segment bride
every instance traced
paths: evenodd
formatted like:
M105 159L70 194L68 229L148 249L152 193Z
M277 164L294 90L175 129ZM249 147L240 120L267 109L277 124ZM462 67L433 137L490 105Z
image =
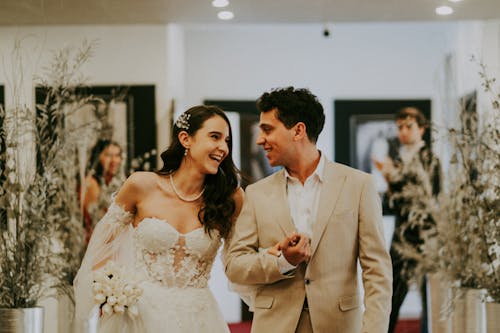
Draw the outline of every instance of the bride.
M232 141L230 124L224 112L215 106L195 106L183 113L174 124L171 146L161 155L164 165L159 172L136 172L127 179L103 218L96 226L80 268L74 282L76 303L75 328L77 332L88 330L91 317L98 313L98 331L107 333L170 332L230 332L207 285L212 264L223 239L228 237L233 223L241 208L244 193L238 185L237 171L231 157Z

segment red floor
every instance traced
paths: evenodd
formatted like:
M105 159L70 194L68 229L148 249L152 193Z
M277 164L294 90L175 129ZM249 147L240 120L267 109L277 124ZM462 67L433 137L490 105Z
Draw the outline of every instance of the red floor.
M396 333L420 333L420 328L419 319L413 320L400 320L396 327ZM230 331L233 333L249 333L251 326L251 322L244 322L238 323L229 324Z
M417 319L408 319L404 320L399 320L395 331L397 333L419 333L420 331L420 321Z
M250 331L251 326L251 322L243 322L241 323L235 323L229 324L229 326L231 333L249 333Z

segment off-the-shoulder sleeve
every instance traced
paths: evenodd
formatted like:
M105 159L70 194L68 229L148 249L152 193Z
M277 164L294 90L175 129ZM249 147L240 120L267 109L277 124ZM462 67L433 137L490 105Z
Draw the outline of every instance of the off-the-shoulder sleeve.
M97 224L93 232L79 270L74 281L75 303L75 332L82 332L88 324L90 319L94 313L96 305L93 299L92 287L93 277L93 272L103 266L107 261L112 260L118 264L127 267L133 267L135 260L133 245L133 225L134 215L126 211L113 201L108 209L107 213L103 217Z

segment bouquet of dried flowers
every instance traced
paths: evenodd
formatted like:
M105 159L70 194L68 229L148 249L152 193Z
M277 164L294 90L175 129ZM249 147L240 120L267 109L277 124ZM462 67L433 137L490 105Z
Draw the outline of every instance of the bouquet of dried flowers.
M79 266L83 249L84 233L77 193L77 185L79 172L85 164L82 143L88 137L96 136L99 122L85 123L76 116L83 106L96 102L92 97L79 97L74 92L74 87L81 84L80 67L91 57L94 43L84 42L74 55L71 48L65 48L55 53L53 62L46 69L46 74L38 81L45 92L45 99L32 110L20 104L14 95L14 106L5 110L0 107L0 307L13 308L33 307L43 297L62 292L72 296L71 284ZM22 79L22 50L20 43L16 43L13 54L19 66L15 66L21 73L13 73L13 80ZM13 93L17 95L20 84L14 83Z
M402 254L417 261L416 273L419 278L429 272L436 272L441 275L451 288L451 298L447 310L452 309L455 299L461 296L461 288L486 289L488 295L496 302L500 302L500 128L500 95L495 86L495 79L487 76L485 66L480 64L480 75L485 93L491 98L490 110L481 114L481 118L462 104L460 112L460 128L452 128L447 131L452 150L447 182L449 188L436 199L424 187L409 189L415 201L410 210L410 222L415 225L422 225L430 218L436 222L434 226L427 230L424 243L417 249L404 243L399 249Z

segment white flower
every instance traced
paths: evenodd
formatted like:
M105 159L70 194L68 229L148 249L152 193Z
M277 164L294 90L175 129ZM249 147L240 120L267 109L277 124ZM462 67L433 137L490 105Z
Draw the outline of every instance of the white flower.
M117 304L121 305L125 305L129 303L127 303L127 297L123 294L119 296L117 300Z
M117 303L117 298L114 296L112 295L107 298L107 303L113 306L114 305Z
M134 290L131 285L126 285L124 289L123 288L124 295L129 296L131 296L133 294Z
M113 309L115 313L119 314L123 314L125 311L125 307L121 305L116 305L112 307L114 308Z
M94 282L94 283L92 288L94 293L99 293L103 290L103 286L102 284L98 282Z
M112 289L110 285L105 285L103 291L106 296L108 296L112 295Z
M111 315L113 313L113 309L110 304L105 303L102 307L102 309L101 309L103 314L107 315Z
M94 298L95 302L99 304L101 304L106 300L106 296L105 296L101 293L99 293L94 296Z
M103 315L122 314L126 313L135 317L138 313L138 309L136 305L138 297L142 294L142 289L138 286L134 274L126 272L124 268L115 264L114 262L110 261L102 268L94 273L94 282L92 288L94 295L94 300L100 307Z

